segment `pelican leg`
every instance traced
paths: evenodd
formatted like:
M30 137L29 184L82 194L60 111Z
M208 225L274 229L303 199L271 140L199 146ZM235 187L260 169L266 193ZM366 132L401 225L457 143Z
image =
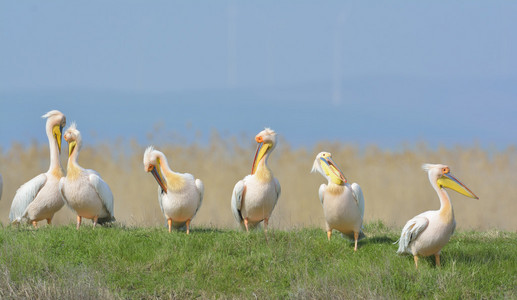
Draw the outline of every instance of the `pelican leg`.
M244 221L245 229L246 227L246 232L249 232L248 223L248 218L245 218Z
M327 231L327 235L328 241L330 241L332 234L332 230L330 229L328 230Z
M51 225L51 218L47 218L46 221L47 219L47 224L50 225Z
M190 220L189 218L186 222L186 233L188 236L190 231L189 230Z
M168 232L170 233L172 229L172 219L169 218L167 221L168 225Z
M268 237L267 239L268 224L268 218L265 218L264 221L264 231L266 240L267 242Z
M354 232L354 237L355 243L354 252L357 251L357 246L359 234L358 232Z
M76 229L79 230L80 224L81 226L82 217L78 215L77 218L77 222Z
M418 269L418 256L416 255L414 255L415 268Z
M98 216L95 216L93 219L93 227L94 229L97 224L98 220Z
M32 225L36 230L37 228L37 221L33 220L35 221L32 221Z
M438 252L436 255L435 253L435 258L436 266L438 267L442 266L440 264L440 255Z

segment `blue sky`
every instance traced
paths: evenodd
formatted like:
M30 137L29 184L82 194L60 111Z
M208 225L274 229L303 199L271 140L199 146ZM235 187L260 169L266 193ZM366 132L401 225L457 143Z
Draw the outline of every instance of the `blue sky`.
M76 120L86 143L118 137L135 138L143 144L148 142L146 136L160 123L164 143L176 141L166 132L174 131L188 139L199 131L207 141L213 128L225 135L252 135L269 125L293 145L310 145L322 140L395 148L402 143L425 141L432 145L473 145L502 148L515 144L517 104L517 3L509 1L368 1L73 1L0 1L0 146L7 147L13 142L45 141L41 116L51 108L65 112L69 121Z

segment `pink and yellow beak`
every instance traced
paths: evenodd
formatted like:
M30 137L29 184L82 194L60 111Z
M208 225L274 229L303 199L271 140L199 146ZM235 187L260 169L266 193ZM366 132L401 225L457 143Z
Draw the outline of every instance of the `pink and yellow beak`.
M74 140L72 141L67 141L69 144L69 156L71 156L71 154L75 148L77 144L78 143Z
M53 135L58 145L59 154L60 152L61 154L61 143L62 129L64 128L59 125L55 125L52 130Z
M346 177L344 176L342 172L329 155L325 157L320 157L320 163L323 169L326 174L330 178L333 183L339 184L346 183L347 181Z
M479 199L473 192L457 179L451 174L447 172L448 173L444 173L442 177L440 177L437 181L438 186L442 187L446 187L451 189L461 194L471 198L478 199Z
M151 172L154 177L164 192L167 193L167 188L166 183L162 176L160 171L157 169L155 165L149 165L147 172Z
M256 140L258 144L255 156L253 162L251 174L253 175L256 171L258 167L258 164L260 161L272 146L272 145L268 143L264 143L262 136L258 136L257 135Z

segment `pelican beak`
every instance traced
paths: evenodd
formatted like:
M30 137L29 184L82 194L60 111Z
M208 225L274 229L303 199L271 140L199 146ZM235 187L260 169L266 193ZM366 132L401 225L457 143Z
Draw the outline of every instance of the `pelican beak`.
M257 137L256 139L258 143L258 144L255 156L253 162L251 174L253 175L258 167L258 164L267 152L271 146L271 144L263 142L262 137Z
M69 144L69 157L71 154L75 148L77 144L78 143L74 140L72 141L70 141Z
M470 198L479 199L475 194L462 183L451 174L447 173L437 180L438 185L441 187L446 187L451 189Z
M345 183L348 181L347 180L339 168L332 159L331 157L320 157L320 160L325 164L321 164L326 174L330 177L333 182L337 184Z
M150 166L149 167L148 172L150 171L162 189L166 194L167 192L167 187L165 183L165 181L162 177L161 174L156 167L157 166L152 165Z
M53 128L52 133L53 131L53 135L58 145L58 148L60 154L61 152L61 145L62 127L59 125L55 125Z

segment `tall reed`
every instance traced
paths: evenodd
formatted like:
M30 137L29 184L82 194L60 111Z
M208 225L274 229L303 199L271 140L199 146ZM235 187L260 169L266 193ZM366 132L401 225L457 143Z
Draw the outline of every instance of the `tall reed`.
M439 147L434 150L422 143L410 146L402 146L396 151L382 149L374 145L363 147L341 143L322 142L310 148L293 148L284 140L280 139L279 145L271 155L269 165L282 187L282 194L270 222L273 228L285 229L303 227L324 227L322 208L318 198L318 188L326 180L318 174L310 174L312 162L319 151L329 151L350 182L358 182L363 189L366 205L365 222L381 220L388 225L400 227L410 218L421 212L440 207L437 196L420 166L424 162L449 164L451 172L479 196L479 200L469 199L453 191L449 192L453 203L458 228L471 229L494 229L517 230L517 219L513 216L517 208L517 185L513 184L517 176L517 151L515 147L499 150L487 151L478 146L468 147ZM256 144L248 137L223 137L214 130L209 142L204 145L198 142L187 143L180 138L171 139L174 143L155 143L157 148L166 155L173 170L190 173L204 181L205 195L202 207L193 222L193 226L236 227L230 208L230 199L234 184L250 172ZM141 226L164 225L164 220L157 201L157 184L152 176L144 171L142 157L146 146L120 138L112 142L102 142L97 145L91 145L86 141L79 157L79 165L98 171L111 188L115 198L115 215L118 221L128 225ZM4 179L4 190L0 204L0 221L7 225L9 209L16 190L20 185L48 169L49 157L47 144L33 143L26 147L14 142L10 148L0 151L0 171ZM65 207L55 215L54 224L67 224L75 220L73 213ZM66 171L66 150L61 159Z

